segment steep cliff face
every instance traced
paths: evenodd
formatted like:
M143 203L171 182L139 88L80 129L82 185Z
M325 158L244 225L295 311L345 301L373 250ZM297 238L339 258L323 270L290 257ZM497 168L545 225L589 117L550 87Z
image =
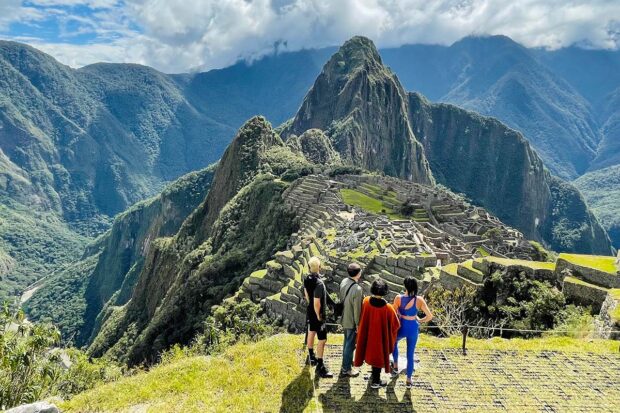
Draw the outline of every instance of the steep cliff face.
M582 176L574 182L575 186L581 191L587 201L589 206L600 220L605 228L608 232L616 249L620 249L620 164L602 169L593 171Z
M323 130L329 137L343 161L366 169L384 172L390 175L431 185L434 181L422 148L412 132L408 122L406 95L396 76L383 65L374 44L368 39L361 37L354 37L343 45L328 61L304 100L291 125L285 129L282 136L299 135L308 130L315 128Z
M432 104L419 94L409 93L410 118L414 132L420 137L433 171L438 181L455 191L463 193L475 202L489 209L503 221L520 229L527 237L543 241L553 249L586 252L610 253L609 240L601 226L588 210L584 200L574 187L551 176L536 153L522 135L493 118L484 117L448 104Z
M76 344L82 345L86 343L95 328L95 335L101 321L106 318L107 312L101 313L105 306L121 306L129 300L147 254L156 238L174 234L188 215L196 208L206 195L209 189L215 166L188 174L168 186L157 196L139 203L117 217L109 230L88 247L81 260L67 267L46 281L44 288L37 290L26 306L30 318L34 320L45 318L50 319L60 327L64 338L72 337Z
M288 184L265 172L270 169L270 153L275 150L287 150L282 141L264 118L253 118L242 127L217 167L210 191L205 200L184 223L176 235L170 238L160 238L151 247L130 300L122 307L111 308L109 316L89 349L93 355L107 353L134 363L156 356L158 352L176 342L186 342L201 328L205 315L228 294L237 290L243 277L266 261L276 249L283 247L296 226L294 215L283 206L281 195Z
M550 52L527 49L505 36L470 36L460 40L448 47L444 46L413 45L381 51L384 60L398 75L407 90L421 92L433 101L450 103L489 116L493 116L525 136L553 174L565 179L573 179L585 172L590 162L595 156L598 143L601 139L596 119L596 113L589 102L564 78L541 61ZM596 78L589 71L579 68L580 75L588 73L587 77Z

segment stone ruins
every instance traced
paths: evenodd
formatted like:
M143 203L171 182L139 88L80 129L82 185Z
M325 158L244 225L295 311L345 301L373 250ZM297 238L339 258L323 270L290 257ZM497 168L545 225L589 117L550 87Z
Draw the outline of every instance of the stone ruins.
M620 295L612 293L620 286L620 274L607 274L575 265L560 256L557 263L530 261L537 251L520 232L506 225L483 209L472 205L450 191L377 175L345 175L334 177L311 175L296 180L284 193L285 202L296 214L299 220L299 231L291 236L287 250L277 252L265 268L250 274L232 300L247 298L263 304L268 315L292 331L302 331L305 327L305 303L302 280L307 273L307 262L311 256L320 256L324 264L322 272L330 295L336 293L350 262L358 262L364 270L362 285L367 295L371 284L378 276L390 286L389 300L402 291L404 277L411 275L417 278L422 293L435 282L452 289L464 286L481 287L485 277L498 268L519 270L541 279L553 279L563 285L568 299L611 314L620 306ZM607 326L620 326L620 320L607 318Z

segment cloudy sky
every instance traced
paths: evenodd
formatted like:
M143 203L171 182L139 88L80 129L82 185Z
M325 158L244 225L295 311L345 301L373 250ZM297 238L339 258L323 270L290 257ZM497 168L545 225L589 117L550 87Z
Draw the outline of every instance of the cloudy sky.
M408 43L430 43L447 45L469 34L504 34L527 46L555 48L576 44L593 48L617 49L620 45L620 0L308 0L0 0L0 38L28 43L51 54L64 63L77 67L98 61L115 62L135 62L149 65L166 72L177 72L224 67L242 58L251 59L276 50L290 50L337 45L353 35L360 34L370 37L381 47L396 46Z

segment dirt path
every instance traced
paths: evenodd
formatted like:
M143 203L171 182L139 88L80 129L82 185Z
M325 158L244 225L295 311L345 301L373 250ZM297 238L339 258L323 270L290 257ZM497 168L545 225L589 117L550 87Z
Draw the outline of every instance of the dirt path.
M27 300L31 298L34 293L40 288L42 284L38 284L30 288L23 293L20 298L20 305L23 305Z

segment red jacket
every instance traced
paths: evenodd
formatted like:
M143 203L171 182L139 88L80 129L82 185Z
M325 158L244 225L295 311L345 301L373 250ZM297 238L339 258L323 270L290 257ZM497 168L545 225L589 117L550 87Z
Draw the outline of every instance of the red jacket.
M385 368L386 372L390 373L389 356L393 351L400 325L399 319L392 305L381 299L366 297L363 302L357 337L354 366L359 367L365 362L374 367Z

